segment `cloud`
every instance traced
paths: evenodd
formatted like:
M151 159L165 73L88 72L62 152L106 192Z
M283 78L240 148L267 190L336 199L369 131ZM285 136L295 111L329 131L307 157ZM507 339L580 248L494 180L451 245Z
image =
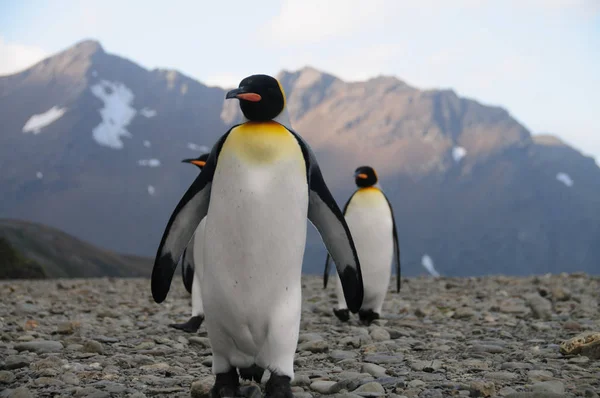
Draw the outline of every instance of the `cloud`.
M452 1L434 0L405 1L389 0L372 0L368 2L363 0L284 0L279 13L260 29L258 33L260 39L280 46L322 43L333 39L346 38L386 26L400 26L415 19L419 19L426 23L420 28L427 29L427 21L444 16L451 18L468 12L485 10L493 13L500 9L515 14L542 13L560 15L570 12L581 18L588 19L600 12L600 1L596 0L456 0Z
M245 76L239 76L235 74L230 74L227 73L223 74L215 75L205 78L200 78L201 82L209 86L217 86L225 89L237 87L239 83Z
M21 71L31 66L49 55L47 52L39 47L23 45L15 43L8 43L0 36L0 76L13 74Z
M361 30L376 20L381 14L380 7L386 3L382 0L372 0L368 2L360 0L330 0L326 1L316 0L284 0L280 13L261 29L259 33L262 38L274 43L285 44L316 43L320 41L338 37Z

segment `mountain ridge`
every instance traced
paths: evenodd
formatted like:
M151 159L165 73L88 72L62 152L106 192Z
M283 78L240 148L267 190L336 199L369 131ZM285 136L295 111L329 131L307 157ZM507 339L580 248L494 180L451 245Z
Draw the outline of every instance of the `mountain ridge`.
M430 255L441 274L472 275L500 270L519 275L530 270L592 271L600 251L589 246L599 237L600 171L595 162L558 138L534 135L504 108L461 97L452 89L420 90L393 76L376 76L365 81L347 82L308 66L295 71L283 70L277 74L286 92L292 124L314 149L327 182L341 207L354 189L352 171L365 163L374 166L397 214L402 256L407 276L424 272L418 262ZM198 171L179 162L206 150L242 116L235 101L225 101L225 89L204 84L171 68L146 69L123 57L108 54L99 42L85 40L15 75L0 78L0 118L6 120L0 131L0 167L7 172L0 179L6 198L0 206L0 217L20 218L59 228L88 242L123 253L152 256L172 211ZM321 273L326 251L315 230L309 228L304 271ZM33 114L51 122L22 131Z

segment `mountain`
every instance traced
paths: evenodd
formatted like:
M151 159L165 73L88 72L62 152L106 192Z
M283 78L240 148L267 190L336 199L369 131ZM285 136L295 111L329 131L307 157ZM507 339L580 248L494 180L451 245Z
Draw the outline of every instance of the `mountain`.
M150 276L152 267L152 259L128 255L122 255L98 248L56 229L33 223L6 219L0 219L0 279L25 278L53 278L74 277L81 278L107 276L118 277L129 277Z
M296 71L282 71L277 75L285 90L294 127L316 151L324 175L341 207L354 189L352 171L361 164L371 164L379 173L381 184L394 206L398 225L404 276L425 273L421 260L430 259L442 275L524 274L568 271L598 272L600 225L600 170L594 161L552 136L534 136L504 109L461 97L451 90L420 90L392 76L379 76L363 82L347 82L308 66ZM197 169L179 162L183 158L195 156L208 147L241 117L236 101L224 101L225 89L207 86L172 70L146 70L127 60L107 53L96 41L84 41L17 74L0 78L0 169L0 188L5 195L0 205L0 216L28 220L56 227L100 247L124 253L153 256L172 210L197 174ZM304 272L321 272L325 258L324 247L313 227L309 228Z

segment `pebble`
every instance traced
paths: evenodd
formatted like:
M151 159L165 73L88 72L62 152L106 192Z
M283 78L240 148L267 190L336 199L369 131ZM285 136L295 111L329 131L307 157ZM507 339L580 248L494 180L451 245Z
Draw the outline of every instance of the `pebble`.
M495 383L492 382L484 381L472 381L469 387L470 395L476 397L489 397L495 395L496 391Z
M549 392L558 394L562 394L566 391L563 382L556 380L551 380L549 381L539 382L535 384L531 387L531 391L536 392Z
M306 351L310 352L317 353L327 352L329 349L328 343L326 341L322 340L310 340L312 341L307 341L299 345L298 348L299 351Z
M322 394L327 394L329 393L331 389L336 383L335 381L319 380L314 382L310 384L310 389L316 392L318 392Z
M14 344L17 351L28 351L38 353L47 353L60 352L64 348L62 343L57 341L51 341L41 340L37 341L33 341Z
M384 377L386 376L386 369L383 367L376 364L371 363L367 363L362 365L361 370L362 373L367 373L377 378Z
M544 298L537 294L527 295L527 303L531 309L534 318L546 320L550 319L552 316L552 303L548 300Z
M103 344L99 342L94 340L89 340L84 343L82 348L84 352L91 353L103 354L104 353L104 349Z
M386 341L391 339L390 333L385 329L380 327L376 327L371 331L370 336L374 341Z
M8 394L8 398L32 398L35 396L25 387L18 387Z
M8 384L12 383L15 379L16 378L13 372L9 371L0 371L0 384Z
M363 397L376 397L385 395L385 390L382 385L376 382L369 382L362 385L352 392Z
M541 396L577 396L597 398L600 363L589 355L595 354L593 345L582 346L580 352L568 351L562 342L586 338L599 330L597 294L600 289L600 278L575 278L557 275L534 278L483 277L479 278L408 278L400 295L390 292L380 319L366 328L353 314L349 323L341 323L331 313L336 298L333 289L322 289L322 279L317 276L303 276L303 309L295 362L294 396L304 398L325 396L342 398L373 397L403 398ZM129 397L207 397L213 385L211 345L204 324L197 333L189 334L167 326L189 316L191 298L181 283L173 283L166 303L153 303L147 279L125 278L94 278L60 282L52 281L11 281L0 285L0 397ZM243 381L241 389L246 398L260 398L264 392L268 371L260 384Z

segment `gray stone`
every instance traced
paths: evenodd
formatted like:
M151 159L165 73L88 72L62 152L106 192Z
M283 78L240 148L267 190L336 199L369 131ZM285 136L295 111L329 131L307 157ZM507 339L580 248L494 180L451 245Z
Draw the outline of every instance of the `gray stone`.
M549 392L516 392L518 393L514 393L504 396L507 398L566 398L564 394L557 394Z
M292 386L309 386L311 383L309 376L301 374L296 373L291 383Z
M18 387L11 392L9 393L8 398L32 398L35 396L25 387Z
M312 390L319 393L324 394L328 394L330 390L336 383L335 381L318 380L311 383L310 388Z
M507 350L505 348L495 345L488 345L478 344L471 347L471 350L475 352L499 353L503 353Z
M55 341L37 340L39 341L33 341L15 344L15 349L18 351L29 351L39 353L50 353L59 352L63 350L63 346L61 342Z
M414 388L414 387L418 387L425 386L426 384L426 383L420 380L416 379L417 380L413 380L408 383L408 386Z
M370 337L375 341L386 341L391 339L391 337L388 331L383 328L379 327L374 327L370 333Z
M528 372L528 377L530 382L534 382L550 380L554 378L554 374L550 371L544 370L532 370Z
M498 371L496 372L490 372L486 373L486 378L496 380L510 381L514 380L518 378L518 375L514 373L506 371Z
M531 392L549 392L559 394L564 394L565 390L565 386L564 386L563 382L556 380L551 380L547 381L539 382L531 386Z
M470 396L477 397L489 397L495 395L496 391L495 385L493 382L485 381L472 381L469 387Z
M329 349L328 343L326 341L322 340L310 340L312 341L307 341L299 345L297 349L299 351L306 351L316 353L320 353L327 352Z
M384 377L386 376L386 370L385 368L373 363L367 363L362 365L361 370L362 373L367 373L377 378Z
M548 300L542 297L537 294L532 294L527 296L527 303L531 309L533 316L538 319L547 320L552 317L552 303Z
M28 357L21 355L9 355L6 359L4 365L4 369L12 370L13 369L17 369L25 367L28 367L31 362Z
M364 358L364 362L369 362L377 364L395 364L403 362L404 357L400 354L394 355L382 355L377 354L373 355L369 355Z
M212 376L208 376L198 381L194 381L191 385L190 393L192 398L210 398L210 391L216 379Z
M385 390L381 384L374 382L369 382L362 385L353 391L353 393L364 397L376 397L385 395Z
M355 352L351 351L334 350L329 353L329 357L334 360L339 361L345 359L349 359L354 358L358 355Z
M13 372L9 371L0 371L0 384L8 384L12 383L15 379L16 378Z

